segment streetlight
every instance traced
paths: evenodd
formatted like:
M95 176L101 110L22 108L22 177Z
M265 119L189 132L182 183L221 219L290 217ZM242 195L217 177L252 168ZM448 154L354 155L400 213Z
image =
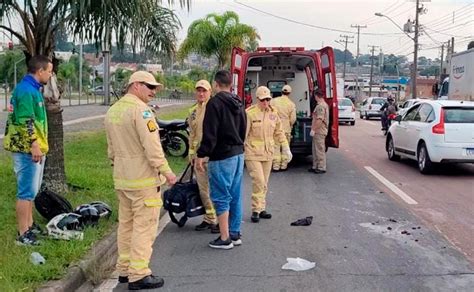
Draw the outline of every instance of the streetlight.
M418 6L419 0L416 0L416 11L415 30L414 34L415 33L414 37L411 36L402 28L394 21L389 17L388 16L381 13L375 13L375 16L388 18L387 19L389 20L395 25L412 40L414 41L414 59L413 63L412 82L412 98L416 98L417 94L416 89L417 68L418 48L418 18L419 10Z

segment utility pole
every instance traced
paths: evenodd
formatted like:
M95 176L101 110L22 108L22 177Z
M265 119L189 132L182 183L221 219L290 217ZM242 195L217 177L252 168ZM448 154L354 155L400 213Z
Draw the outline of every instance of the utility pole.
M372 92L373 74L374 58L374 54L375 48L379 46L377 46L371 45L373 46L368 46L372 48L371 51L372 52L371 57L371 68L370 72L369 89L369 97L371 97Z
M417 80L417 72L418 46L419 26L419 17L420 9L424 8L420 8L419 5L420 0L416 0L416 15L415 20L414 51L413 71L412 74L412 97L414 100L417 96L416 88Z
M349 43L353 43L353 41L349 42L348 41L349 38L353 39L354 37L355 36L341 35L340 36L340 37L346 39L344 40L340 40L340 42L344 42L345 44L344 57L343 74L343 79L345 79L346 69L347 50L347 44Z
M357 98L358 100L360 96L359 79L359 62L360 44L360 29L363 28L367 28L367 26L365 24L364 26L358 25L351 25L352 28L357 28L357 47L356 66L356 82L357 94Z
M441 79L443 75L443 70L444 54L444 42L441 47L441 52L440 67L439 82L441 85Z

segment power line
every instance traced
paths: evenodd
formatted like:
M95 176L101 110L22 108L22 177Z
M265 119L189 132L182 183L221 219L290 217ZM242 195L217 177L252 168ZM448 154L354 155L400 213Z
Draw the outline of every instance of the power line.
M473 35L469 36L463 36L450 34L444 33L441 31L436 30L426 27L424 28L426 29L433 32L444 35L449 36L461 38L472 38L474 37Z
M472 3L470 3L458 9L454 10L451 12L432 21L425 23L428 24L433 24L441 21L442 22L443 22L445 18L451 18L453 13L457 11L462 10L464 11L465 8L470 6L474 4Z
M408 8L408 9L401 12L395 15L391 16L389 16L393 19L409 11L414 9L414 5L412 5L412 6ZM386 21L388 20L383 19L382 20L378 20L374 22L370 23L367 23L367 25L371 25L385 22Z
M373 15L370 17L365 19L365 20L359 22L362 23L368 24L368 23L379 19L375 16ZM388 11L393 6L397 5L397 3L400 1L398 0L396 2L385 9L384 9L380 12L384 13ZM390 10L393 11L391 12L396 11L396 10L404 5L403 1L402 3L398 4L399 5L398 6Z

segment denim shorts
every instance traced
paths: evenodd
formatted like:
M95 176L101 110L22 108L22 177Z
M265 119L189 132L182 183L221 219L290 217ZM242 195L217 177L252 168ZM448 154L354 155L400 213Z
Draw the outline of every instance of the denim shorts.
M45 161L45 156L42 157L41 161L37 163L33 162L31 154L21 153L13 153L14 170L17 180L17 199L22 200L33 201L37 194L40 188L42 181L44 167Z

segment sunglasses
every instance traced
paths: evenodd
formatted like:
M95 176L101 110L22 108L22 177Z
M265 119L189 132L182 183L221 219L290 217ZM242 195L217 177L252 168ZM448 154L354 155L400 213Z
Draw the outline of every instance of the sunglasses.
M261 102L266 102L264 101L269 102L271 101L271 98L263 98L265 99L260 99Z
M153 90L157 89L157 86L148 84L144 82L141 82L141 84L145 85L148 89Z

